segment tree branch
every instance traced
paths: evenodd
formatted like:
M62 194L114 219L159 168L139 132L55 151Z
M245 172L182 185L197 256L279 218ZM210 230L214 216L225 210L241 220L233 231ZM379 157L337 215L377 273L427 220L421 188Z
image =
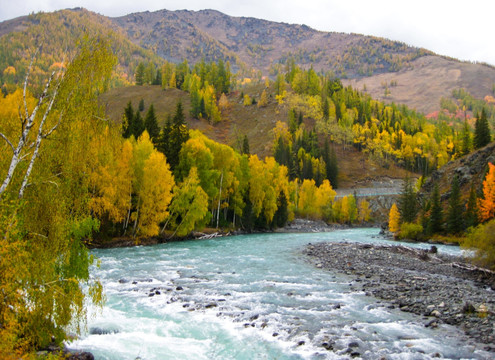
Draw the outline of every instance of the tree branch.
M8 144L11 148L14 153L15 149L14 147L7 137L2 133L0 133L0 135Z
M46 138L49 134L45 136L43 134L43 127L47 118L51 111L53 105L56 99L57 95L63 76L59 71L58 77L59 81L51 97L49 104L44 113L38 129L38 133L36 141L35 149L31 158L28 168L26 172L18 195L19 199L22 199L25 189L28 183L29 178L33 168L35 160L37 159L42 139ZM49 133L56 129L56 128L60 122L60 117L59 122ZM55 72L53 72L49 82L53 79Z

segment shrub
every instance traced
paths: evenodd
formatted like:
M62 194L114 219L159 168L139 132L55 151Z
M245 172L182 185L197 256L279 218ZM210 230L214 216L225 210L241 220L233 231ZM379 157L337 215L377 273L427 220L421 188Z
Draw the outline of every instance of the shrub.
M463 244L463 247L475 248L476 250L474 261L480 265L495 271L495 219L494 219L484 224L480 225L475 228L470 228L467 235L466 240Z
M401 224L399 235L399 238L402 239L419 240L420 237L423 232L423 228L420 224L412 223L406 223L408 222Z

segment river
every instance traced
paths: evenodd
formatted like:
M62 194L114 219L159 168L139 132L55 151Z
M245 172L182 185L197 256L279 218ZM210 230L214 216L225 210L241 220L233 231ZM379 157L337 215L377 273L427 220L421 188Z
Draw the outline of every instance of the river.
M350 229L324 233L296 234L260 234L171 243L154 246L97 250L92 251L101 262L101 267L92 269L92 275L101 278L108 301L102 311L89 308L88 331L67 347L93 352L96 359L311 359L343 359L353 356L365 359L429 359L439 355L445 358L459 359L464 358L483 359L471 346L462 342L460 330L443 324L435 329L425 328L423 319L413 315L389 308L378 300L352 288L348 276L315 268L299 253L308 242L335 241L352 241L376 243L390 243L378 236L378 229ZM438 251L459 254L459 248L440 245ZM419 247L429 245L413 244Z

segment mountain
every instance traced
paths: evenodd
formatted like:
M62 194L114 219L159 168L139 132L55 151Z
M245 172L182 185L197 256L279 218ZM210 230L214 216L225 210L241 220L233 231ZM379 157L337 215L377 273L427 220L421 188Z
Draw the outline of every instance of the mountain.
M10 85L20 84L24 81L25 73L36 50L41 48L34 65L35 67L31 74L31 83L39 85L55 65L72 54L80 37L101 34L108 36L118 60L118 64L114 72L113 81L113 86L128 85L132 79L132 71L140 61L160 63L161 59L151 51L131 42L124 33L115 28L109 18L97 14L80 8L65 10L49 13L39 13L0 22L0 83L4 88ZM11 70L7 71L10 66Z
M317 31L306 26L273 22L254 18L232 17L214 10L190 11L185 10L173 11L164 10L130 14L122 17L110 18L80 8L50 13L40 13L6 21L0 23L0 80L3 85L11 81L12 73L4 71L14 64L20 64L21 69L14 76L17 83L22 80L23 73L22 68L27 68L30 53L43 38L46 57L39 66L41 73L46 73L51 65L62 58L64 48L70 48L77 37L85 33L105 32L111 34L120 65L115 76L115 84L125 84L133 79L135 67L139 61L160 65L164 60L179 62L186 58L191 65L202 59L208 61L222 59L230 61L233 69L243 74L253 75L252 69L272 76L291 59L303 67L331 73L344 79L344 84L353 86L360 90L364 89L374 97L389 102L403 103L426 114L439 110L441 97L449 98L455 89L464 88L475 97L480 98L493 94L495 79L495 68L488 65L463 62L437 55L427 50L408 46L403 43L375 37L342 33Z
M332 71L339 77L359 77L379 73L398 70L408 66L410 61L430 53L426 50L410 47L402 43L373 37L350 34L317 31L306 26L273 22L254 18L232 17L214 10L189 11L185 10L175 11L162 10L154 12L143 12L112 19L112 21L125 31L133 42L154 51L167 60L178 62L185 58L192 64L204 58L208 61L215 60L220 57L234 59L267 73L274 64L285 63L291 56L300 65L313 66L315 70Z
M203 58L208 61L220 58L232 61L234 68L252 68L262 70L264 74L273 74L277 66L284 64L292 57L297 64L320 71L331 71L338 77L345 78L344 83L366 91L375 98L389 102L403 103L426 114L439 109L441 97L450 98L454 89L464 88L478 99L492 94L495 81L495 68L489 65L464 62L434 54L430 51L409 46L400 42L370 36L318 31L303 25L296 25L243 17L232 17L214 10L190 11L185 10L175 11L161 10L154 12L142 12L111 19L134 43L154 51L160 56L170 61L177 62L187 59L189 63L195 63ZM385 88L389 89L385 97Z

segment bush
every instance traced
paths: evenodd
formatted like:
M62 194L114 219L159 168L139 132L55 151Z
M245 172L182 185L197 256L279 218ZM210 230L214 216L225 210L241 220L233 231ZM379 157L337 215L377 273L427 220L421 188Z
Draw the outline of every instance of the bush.
M400 240L401 239L420 240L420 236L421 236L423 232L423 228L420 224L412 223L406 223L408 222L401 224L399 235Z
M474 261L480 265L495 271L495 219L490 221L469 230L465 242L461 245L468 248L475 248L476 250Z

